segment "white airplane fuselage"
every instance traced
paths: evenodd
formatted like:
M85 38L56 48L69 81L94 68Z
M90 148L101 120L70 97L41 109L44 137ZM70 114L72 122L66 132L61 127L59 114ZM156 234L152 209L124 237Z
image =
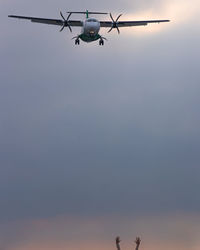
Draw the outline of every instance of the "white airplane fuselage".
M92 42L97 40L101 38L100 34L99 36L100 27L100 23L97 19L93 18L87 18L84 22L83 20L83 25L81 33L79 36L79 38L85 42Z

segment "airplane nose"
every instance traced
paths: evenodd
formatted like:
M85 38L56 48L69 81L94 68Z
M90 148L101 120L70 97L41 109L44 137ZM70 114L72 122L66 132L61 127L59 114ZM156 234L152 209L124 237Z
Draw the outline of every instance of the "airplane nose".
M93 37L95 36L95 31L94 30L90 30L89 33L90 36Z

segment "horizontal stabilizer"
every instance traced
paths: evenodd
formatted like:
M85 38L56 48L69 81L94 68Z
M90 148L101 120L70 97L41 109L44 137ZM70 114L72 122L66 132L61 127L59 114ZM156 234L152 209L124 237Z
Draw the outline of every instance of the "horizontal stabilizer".
M69 11L66 13L79 14L99 14L106 15L109 13L101 12L92 12L88 11L80 12Z

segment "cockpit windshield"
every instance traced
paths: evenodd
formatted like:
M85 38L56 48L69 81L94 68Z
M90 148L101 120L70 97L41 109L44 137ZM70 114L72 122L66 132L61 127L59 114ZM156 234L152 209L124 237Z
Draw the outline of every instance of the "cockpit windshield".
M88 22L97 22L97 20L92 18L91 18L86 21Z

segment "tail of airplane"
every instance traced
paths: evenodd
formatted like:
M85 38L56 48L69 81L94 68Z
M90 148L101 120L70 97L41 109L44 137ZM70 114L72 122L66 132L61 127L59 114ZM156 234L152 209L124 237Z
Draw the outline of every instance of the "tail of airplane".
M74 12L72 11L66 12L70 14L70 13L73 14L85 14L86 15L86 19L87 17L88 19L90 14L101 15L106 15L109 13L101 12L91 12L87 10L86 11L80 12Z

